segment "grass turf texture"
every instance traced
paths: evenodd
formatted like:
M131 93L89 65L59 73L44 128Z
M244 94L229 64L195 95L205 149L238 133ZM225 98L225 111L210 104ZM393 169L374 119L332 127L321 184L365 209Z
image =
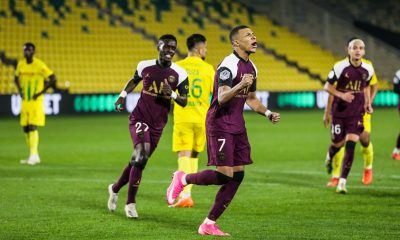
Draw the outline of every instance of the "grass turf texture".
M40 152L42 163L36 166L19 165L19 160L29 154L17 118L0 118L0 204L0 239L205 239L197 234L197 228L209 211L218 188L214 186L196 186L192 189L196 207L192 209L172 209L167 207L164 195L177 164L177 157L171 150L172 120L168 123L157 149L146 167L137 198L138 221L127 219L123 210L126 199L126 186L121 190L118 208L115 213L109 213L106 206L108 198L107 186L117 179L130 158L132 146L127 125L127 113L111 115L48 117L46 127L40 129ZM348 180L348 195L338 195L333 188L324 187L330 176L325 173L324 160L329 142L329 130L322 126L322 111L283 111L281 123L274 126L264 118L252 113L245 115L251 145L254 164L247 167L244 181L229 208L218 221L222 230L231 233L234 239L397 239L400 235L399 221L400 207L400 162L391 160L390 155L398 133L398 115L395 109L377 109L373 116L372 133L375 155L373 185L363 186L361 182L363 165L359 143L356 148L356 158ZM202 153L200 160L200 170L205 168L206 154Z

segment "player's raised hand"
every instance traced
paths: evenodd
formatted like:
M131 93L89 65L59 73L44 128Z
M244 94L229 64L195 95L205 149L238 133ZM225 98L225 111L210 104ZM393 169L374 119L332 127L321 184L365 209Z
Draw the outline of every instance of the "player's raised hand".
M326 112L325 111L323 118L323 122L326 129L329 125L330 123L330 114Z
M351 103L353 101L354 97L353 92L344 92L346 93L342 93L340 97L341 99L349 103Z
M252 82L253 84L254 76L251 74L244 74L242 77L240 84L242 85L242 88L246 88L250 86L251 86Z
M123 107L125 100L125 98L121 97L119 97L115 103L115 110L119 112L120 112L125 109Z
M268 116L270 117L268 117L270 121L274 124L278 123L280 120L280 113L274 112L273 112Z
M171 96L172 92L172 91L171 87L166 79L164 79L164 83L161 90L164 95Z

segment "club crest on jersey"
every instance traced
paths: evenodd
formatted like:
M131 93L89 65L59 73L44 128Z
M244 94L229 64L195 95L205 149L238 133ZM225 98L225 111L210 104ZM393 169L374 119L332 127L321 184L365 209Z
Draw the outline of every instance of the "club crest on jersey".
M230 72L227 70L222 70L224 71L220 72L219 77L219 79L224 80L226 80L230 78Z
M168 77L168 81L171 83L172 83L176 80L174 76L173 77L172 75Z
M345 78L349 78L348 72L345 73Z
M361 76L363 80L366 80L367 78L367 74L363 73L365 74L361 74L363 75Z

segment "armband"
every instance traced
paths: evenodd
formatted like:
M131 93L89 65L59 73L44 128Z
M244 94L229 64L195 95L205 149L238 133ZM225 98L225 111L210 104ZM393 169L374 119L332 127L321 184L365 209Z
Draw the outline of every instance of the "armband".
M265 115L267 118L271 118L269 117L273 114L272 113L271 111L267 109L266 113L265 111Z
M125 98L127 96L127 92L124 90L120 93L119 97Z

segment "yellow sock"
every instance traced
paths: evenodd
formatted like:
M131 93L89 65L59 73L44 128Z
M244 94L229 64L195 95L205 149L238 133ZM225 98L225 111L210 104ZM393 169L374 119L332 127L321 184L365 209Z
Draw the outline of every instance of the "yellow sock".
M335 155L332 160L333 160L332 163L333 170L332 173L332 177L337 178L339 178L341 173L341 168L344 155L344 151L345 149L343 146Z
M197 173L198 171L198 158L190 158L191 172L192 173Z
M28 147L29 149L30 147L30 143L29 132L27 133L25 133L25 140Z
M34 130L36 131L30 131L29 134L29 141L30 151L30 155L33 155L38 154L38 149L39 139L38 130Z
M190 158L188 157L180 157L178 160L178 170L187 173L192 173ZM183 192L186 196L190 196L191 188L192 188L192 184L188 184L184 189Z
M373 160L373 146L371 142L370 142L368 146L366 147L361 146L362 153L363 155L364 163L364 167L369 169L372 168Z

